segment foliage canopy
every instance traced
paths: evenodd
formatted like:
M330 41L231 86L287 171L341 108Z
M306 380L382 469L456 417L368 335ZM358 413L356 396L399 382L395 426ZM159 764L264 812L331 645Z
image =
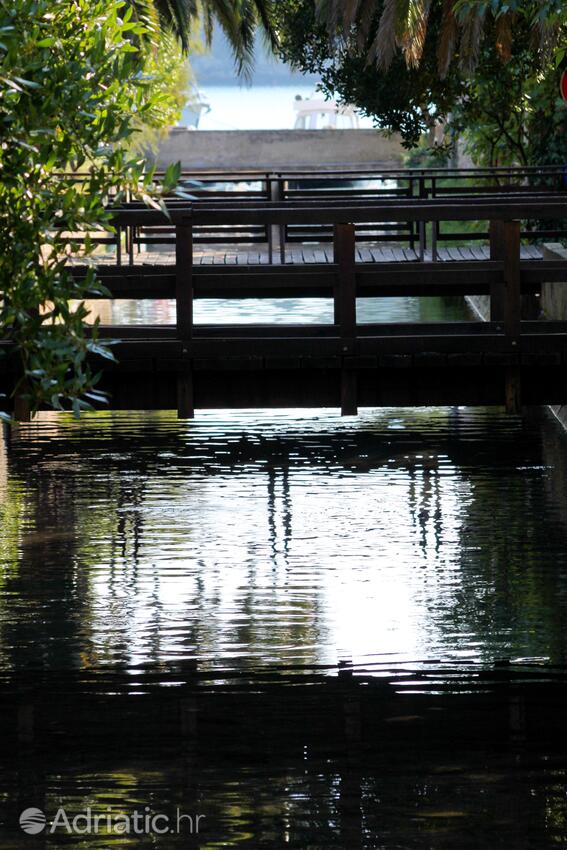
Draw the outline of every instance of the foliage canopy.
M283 0L277 11L282 57L297 68L320 75L324 94L355 105L374 120L378 128L399 132L407 148L416 147L425 133L441 122L445 127L445 143L437 153L448 155L457 137L463 140L474 161L479 165L556 163L567 161L567 110L559 97L559 62L563 56L560 48L566 29L553 3L545 1L543 6L554 6L533 30L534 3L514 2L513 26L504 42L499 0L483 5L484 13L475 18L474 49L469 42L474 33L465 30L448 48L446 27L449 11L456 16L464 14L465 0L434 0L427 4L427 26L422 29L419 47L407 57L412 34L402 22L385 61L378 61L376 52L380 47L385 16L404 5L397 0L372 0L368 4L348 0L329 18L329 8L338 7L332 1L326 5L327 17L308 0ZM550 27L555 34L536 48L533 40ZM558 63L553 64L545 47L553 43L557 48ZM469 61L472 50L476 58L472 66Z

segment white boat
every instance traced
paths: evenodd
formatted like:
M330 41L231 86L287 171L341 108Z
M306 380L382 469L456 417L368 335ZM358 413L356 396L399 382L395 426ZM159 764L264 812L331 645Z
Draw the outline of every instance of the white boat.
M191 92L189 101L183 111L179 126L185 126L189 129L198 129L201 117L211 111L211 107L202 94L196 90Z
M360 125L359 117L354 107L350 105L340 105L333 101L323 99L315 95L305 99L300 95L296 95L294 109L297 114L294 129L304 130L327 129L358 129Z

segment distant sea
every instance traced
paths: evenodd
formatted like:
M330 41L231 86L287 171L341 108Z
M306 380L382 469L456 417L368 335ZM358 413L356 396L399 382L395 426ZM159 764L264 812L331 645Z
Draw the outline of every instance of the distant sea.
M313 95L315 90L313 86L253 86L249 88L235 86L211 87L200 87L200 92L203 98L212 107L209 113L202 115L199 128L205 130L285 129L293 129L295 121L295 113L293 107L295 96L299 94L303 99ZM182 126L189 123L187 110L179 122ZM372 127L372 122L368 119L361 119L361 127Z

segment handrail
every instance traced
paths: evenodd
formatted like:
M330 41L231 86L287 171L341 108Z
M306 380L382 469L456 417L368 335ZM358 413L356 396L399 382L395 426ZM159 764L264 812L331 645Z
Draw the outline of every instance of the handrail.
M293 180L300 178L324 181L331 177L341 177L348 181L357 175L363 178L374 177L378 179L383 176L411 179L430 177L456 179L460 178L467 179L509 175L513 177L527 176L540 174L545 175L567 176L567 167L562 165L477 167L461 168L434 167L364 168L351 168L346 164L340 168L322 169L263 169L237 170L188 168L181 171L180 179L212 179L222 182L245 182L249 180L256 182L268 179ZM80 180L88 175L78 172L71 174L61 172L58 176ZM159 168L155 173L156 178L162 178L166 172Z
M179 183L194 181L197 185L189 188L198 203L227 201L234 207L239 203L251 202L258 207L267 202L313 204L346 202L350 204L398 202L403 198L425 201L434 199L448 201L460 194L462 202L471 197L482 198L514 194L517 200L524 196L557 195L563 197L567 189L567 168L558 165L478 167L456 169L443 167L415 168L350 168L346 165L340 169L319 170L253 169L239 171L186 169L180 174ZM222 241L223 236L228 243L250 242L267 244L270 263L279 251L281 262L285 261L286 243L330 242L331 232L320 229L333 222L321 222L318 227L305 220L285 222L277 219L262 224L257 221L226 224L234 230L216 234L202 234L196 238L201 243ZM441 232L439 221L409 218L395 227L385 222L383 229L371 233L375 241L405 243L413 250L418 245L420 259L424 259L428 247L429 233L427 221L431 223L431 251L436 255L438 243L443 240L453 243L459 239L478 240L487 238L484 232L466 233L452 227L449 232ZM166 234L151 239L148 234L126 225L124 249L132 264L136 247L139 251L143 245L171 243ZM530 233L539 230L546 237L558 237L567 235L564 225L556 224L547 229L530 226ZM186 202L170 193L167 203L170 209L183 208ZM235 228L239 225L258 228L252 233L243 233ZM157 170L154 177L159 181L165 173ZM147 219L140 227L152 226ZM74 179L81 180L83 175L77 174Z
M165 226L191 222L196 225L204 224L307 223L330 224L345 222L361 222L412 221L424 222L437 221L482 221L496 218L511 219L550 218L567 217L567 196L533 195L502 200L500 196L463 198L457 200L437 199L388 199L375 203L349 201L321 204L314 201L304 202L236 201L232 203L201 201L181 206L170 204L167 214L159 210L122 207L112 212L112 223L116 226Z
M358 168L350 169L346 163L345 167L325 169L284 169L240 170L206 169L186 169L182 171L182 176L186 175L204 177L222 177L239 179L247 177L263 178L267 175L293 179L299 176L325 179L330 176L346 176L350 178L354 175L406 175L410 177L434 175L439 176L459 176L502 175L507 174L516 175L544 173L549 174L565 174L566 167L559 165L525 166L506 166L455 168L440 167ZM155 173L158 177L166 172L159 170Z

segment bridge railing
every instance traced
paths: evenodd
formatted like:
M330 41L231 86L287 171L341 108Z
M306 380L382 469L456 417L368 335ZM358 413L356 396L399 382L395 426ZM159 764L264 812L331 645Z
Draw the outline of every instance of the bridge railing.
M402 201L413 199L427 200L485 196L499 197L555 194L567 190L567 168L556 166L457 169L439 168L331 170L319 171L185 171L180 176L179 187L197 202L295 202L314 201L320 204L350 201L377 205L386 200ZM289 223L277 225L234 223L230 225L194 225L194 245L266 245L269 261L285 262L287 244L333 243L332 227L321 223ZM489 240L488 220L481 226L463 228L458 219L452 222L403 221L357 222L357 236L360 241L406 245L423 259L429 254L435 258L440 243L469 243ZM119 263L125 258L133 265L137 254L144 250L174 248L176 235L170 224L165 221L162 227L146 229L143 225L122 227L113 237L102 237L106 244L114 244ZM535 240L567 237L567 226L564 220L531 218L523 221L521 238ZM168 199L168 205L182 207L188 202L173 195ZM101 240L100 236L93 235L94 241ZM156 172L158 182L163 174Z
M424 200L450 196L523 194L560 191L567 187L565 169L554 166L544 167L464 169L411 169L376 172L327 172L317 175L296 173L278 175L278 188L280 200L297 200L316 196L322 200L347 196L379 201L381 196L416 198ZM383 225L381 232L367 225L367 234L376 241L407 242L412 250L419 244L419 255L423 259L430 239L433 256L439 242L488 241L487 228L472 230L454 229L441 231L440 222L418 223L410 222ZM317 238L321 241L332 241L332 235L323 229L295 228L291 226L281 232L280 243L309 241ZM545 228L537 221L525 222L523 236L532 238L565 236L567 232L565 228Z

